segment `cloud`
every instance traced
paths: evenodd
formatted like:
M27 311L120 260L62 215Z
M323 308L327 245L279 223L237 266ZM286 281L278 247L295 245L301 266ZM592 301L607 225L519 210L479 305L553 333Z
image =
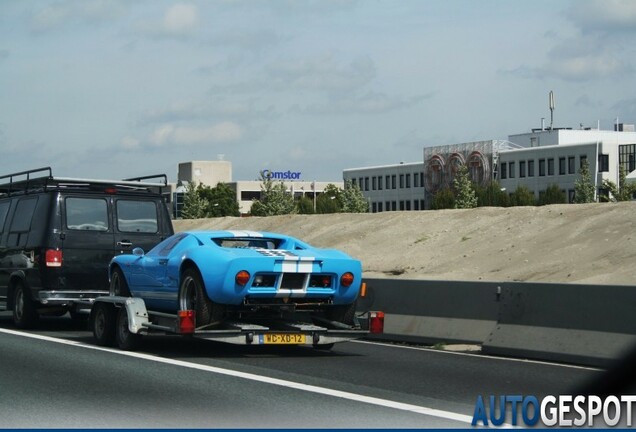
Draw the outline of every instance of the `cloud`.
M199 24L199 18L198 9L194 4L177 3L166 9L161 20L154 21L148 21L140 24L140 29L142 33L148 36L156 38L163 38L182 39L187 37L194 33L198 28Z
M167 124L157 128L152 132L148 140L149 144L155 146L178 145L210 144L215 143L226 143L236 141L242 137L243 133L239 125L233 122L225 121L209 127L176 126L172 124Z
M330 102L322 104L314 104L310 105L306 108L302 108L295 106L292 110L307 114L331 115L348 114L380 114L408 108L426 99L431 98L434 94L420 95L406 98L397 96L389 96L382 93L368 92L360 97L353 97L339 98Z
M573 2L570 8L566 11L566 15L583 33L592 32L602 32L606 33L621 32L625 31L630 32L636 32L636 3L632 0L578 0Z
M52 3L36 11L30 18L30 30L35 33L43 33L64 28L71 24L93 25L114 20L119 18L126 14L129 6L128 2L121 0L68 0L64 1Z

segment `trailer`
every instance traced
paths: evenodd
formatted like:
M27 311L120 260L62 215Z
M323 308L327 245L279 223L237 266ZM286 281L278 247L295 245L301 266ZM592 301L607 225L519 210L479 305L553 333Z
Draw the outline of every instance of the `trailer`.
M103 296L95 299L90 312L90 327L97 344L103 346L116 346L124 350L136 350L143 336L157 334L174 334L240 345L290 345L307 346L322 350L329 350L337 343L361 338L371 333L383 333L384 313L377 311L356 314L353 325L315 317L308 321L282 318L227 320L210 324L203 327L195 327L195 310L181 310L176 314L148 310L143 299L133 297L111 296Z

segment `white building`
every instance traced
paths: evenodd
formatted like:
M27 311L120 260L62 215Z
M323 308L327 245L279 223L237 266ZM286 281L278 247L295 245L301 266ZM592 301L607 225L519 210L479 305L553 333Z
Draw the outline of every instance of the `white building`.
M509 140L525 148L504 151L500 152L498 181L502 187L512 193L520 184L527 187L534 192L536 199L551 185L557 185L564 193L568 202L574 202L575 181L579 178L579 170L584 160L588 162L591 175L599 193L607 193L599 190L604 179L619 184L619 166L622 166L627 175L636 171L636 134L632 125L617 125L614 131L591 129L575 130L571 129L537 130L528 133L509 136Z
M344 182L350 181L359 187L369 202L369 211L376 212L403 210L424 210L424 165L420 162L404 163L372 167L347 169L343 171Z
M572 130L567 128L551 129L536 129L529 133L510 135L508 140L491 140L423 148L423 162L348 169L343 171L343 178L357 184L370 203L370 211L375 212L402 210L422 210L430 207L431 198L440 190L452 186L455 175L460 166L467 165L473 182L484 186L493 180L498 181L501 187L512 194L518 186L527 186L539 198L548 187L555 184L563 191L568 202L574 202L574 185L583 161L587 161L598 192L607 193L600 188L604 179L619 184L619 166L622 166L629 179L636 178L636 133L633 125L617 124L614 131L593 129Z
M253 201L261 198L261 182L253 180L241 181L232 181L232 164L228 161L192 161L179 163L178 172L178 183L173 194L173 201L175 208L173 213L174 217L178 217L182 203L182 196L186 189L182 185L193 181L197 184L201 183L205 186L215 187L219 183L228 184L236 193L236 198L239 204L239 210L242 215L249 214ZM277 182L282 181L289 192L297 199L304 196L314 201L324 190L328 184L332 184L342 189L344 183L340 181L328 182L319 182L302 180L302 173L298 171L275 171L264 169L263 172Z

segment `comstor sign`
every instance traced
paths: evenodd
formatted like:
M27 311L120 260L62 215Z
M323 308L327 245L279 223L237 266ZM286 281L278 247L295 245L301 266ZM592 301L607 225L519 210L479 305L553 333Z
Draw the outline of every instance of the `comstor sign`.
M301 172L294 172L289 170L287 171L276 171L264 170L261 172L264 178L268 178L276 180L300 180Z

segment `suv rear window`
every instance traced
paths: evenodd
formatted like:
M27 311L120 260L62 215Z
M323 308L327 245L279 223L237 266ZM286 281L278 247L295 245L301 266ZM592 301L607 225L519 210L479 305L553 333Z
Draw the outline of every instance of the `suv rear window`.
M155 202L147 201L117 200L117 221L119 232L155 233L158 231L158 226L157 207Z
M66 221L68 229L79 230L108 231L108 218L107 203L105 199L87 198L72 198L70 197L65 199L66 207Z

